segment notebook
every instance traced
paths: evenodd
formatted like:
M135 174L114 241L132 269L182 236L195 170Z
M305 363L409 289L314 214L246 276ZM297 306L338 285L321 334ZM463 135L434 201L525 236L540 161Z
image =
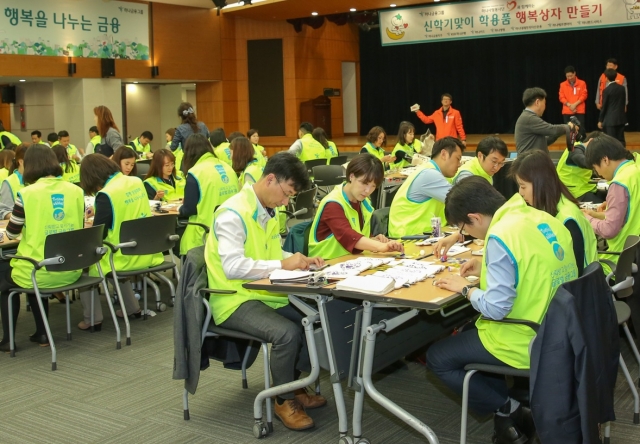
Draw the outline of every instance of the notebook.
M271 272L269 277L271 284L293 284L298 283L307 284L309 280L314 274L313 272L296 270L294 271L285 270L281 269L278 269Z
M345 279L336 285L336 290L350 291L374 295L384 295L395 289L395 280L389 277L382 277L369 275L367 276L352 276Z

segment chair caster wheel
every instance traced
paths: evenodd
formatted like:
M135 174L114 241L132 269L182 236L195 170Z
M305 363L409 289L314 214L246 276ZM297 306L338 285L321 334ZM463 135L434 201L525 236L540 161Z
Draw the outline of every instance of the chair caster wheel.
M157 303L156 306L157 311L162 312L166 311L167 307L166 304L162 303Z
M339 439L338 444L353 444L353 441L351 437L347 436L344 436Z
M364 438L360 438L355 444L370 444L370 441L368 439Z
M267 436L268 434L268 430L264 422L260 421L254 424L253 429L253 433L255 438L260 439Z

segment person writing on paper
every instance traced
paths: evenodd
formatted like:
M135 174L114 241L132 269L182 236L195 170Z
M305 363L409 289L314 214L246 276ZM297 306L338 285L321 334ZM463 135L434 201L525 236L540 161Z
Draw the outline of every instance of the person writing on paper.
M209 288L236 291L231 295L211 295L209 303L216 325L253 335L272 344L270 366L274 387L297 380L302 371L310 371L308 351L301 323L304 315L289 304L287 295L246 289L243 284L256 279L266 278L273 270L307 270L312 265L320 267L324 262L321 258L307 257L299 253L293 255L285 254L281 249L277 207L286 205L298 191L308 189L309 179L306 167L296 156L288 152L280 152L269 158L262 177L254 185L247 185L237 194L229 199L216 210L212 229L207 238L205 252ZM313 419L308 416L305 410L326 405L326 399L302 389L276 396L275 413L287 428L294 430L304 430L314 426Z
M466 147L466 136L464 130L461 116L459 111L451 107L452 97L450 94L446 93L441 96L441 101L442 107L438 109L432 114L428 116L420 111L420 107L417 103L411 107L411 111L416 113L417 117L425 124L435 124L436 128L436 141L445 137L450 137L459 138Z
M367 143L361 148L360 153L368 153L373 155L385 164L385 169L387 168L389 163L396 160L395 156L386 154L383 147L386 143L386 132L381 126L374 126L369 132L366 137Z
M576 141L573 145L566 148L558 162L556 168L559 178L575 198L582 202L602 203L607 194L598 191L597 184L591 182L592 172L592 168L586 164L586 151L591 141L604 133L598 131L593 131L585 136L585 141Z
M404 120L400 125L396 144L392 152L392 156L395 156L395 160L391 164L391 168L402 168L411 165L412 158L415 153L420 153L422 148L421 141L415 138L415 128L413 124Z
M130 146L124 145L126 146L122 146L115 151L112 159L120 168L122 172L125 176L137 176L137 164L136 166L137 153Z
M390 207L389 222L389 236L399 238L403 236L420 234L431 231L431 217L440 217L442 226L446 225L444 210L445 197L451 188L451 183L446 179L453 177L458 169L463 152L465 147L460 140L452 137L446 137L437 141L433 147L431 160L427 163L422 165L420 171L408 177L399 189Z
M437 287L462 294L482 316L476 321L475 328L469 328L454 336L450 336L432 345L427 352L427 365L449 388L461 395L466 364L477 363L493 365L507 365L520 369L530 368L529 345L536 333L529 326L494 322L505 318L522 319L541 324L550 302L559 286L578 277L570 233L559 220L544 212L528 206L519 195L515 195L508 201L485 180L479 177L470 177L454 185L446 198L445 209L448 221L478 239L485 239L486 246L482 262L474 259L462 265L459 276L453 275L436 280ZM523 443L535 435L531 411L509 396L506 380L478 372L469 388L469 407L480 415L494 414L494 443ZM465 276L478 276L480 280L479 288L470 286Z
M529 205L539 210L546 212L560 221L570 233L573 241L573 250L578 269L578 274L582 276L582 271L592 262L598 261L596 236L589 222L580 210L579 202L571 194L567 188L560 180L551 159L547 154L540 151L533 151L517 157L511 166L510 175L517 181L519 188L519 193Z
M346 182L340 187L336 187L321 201L312 225L309 242L309 255L321 257L326 260L350 254L360 254L363 250L379 252L404 252L403 245L396 241L391 241L381 234L370 238L370 222L373 208L368 197L382 182L384 178L384 172L382 164L379 160L370 154L359 154L349 162L346 172Z
M500 139L494 136L490 136L481 140L478 144L476 150L476 157L462 165L454 177L452 183L454 184L463 179L474 175L485 178L489 183L493 184L493 176L504 166L506 157L508 156L508 150L506 144Z
M175 155L169 150L163 148L153 153L151 164L144 181L144 185L149 200L173 201L184 198L185 190L185 180L182 172L176 172L175 163Z

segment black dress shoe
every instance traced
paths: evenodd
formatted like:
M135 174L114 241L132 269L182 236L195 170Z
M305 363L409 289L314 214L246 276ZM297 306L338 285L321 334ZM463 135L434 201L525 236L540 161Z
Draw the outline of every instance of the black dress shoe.
M42 335L32 334L34 335L29 336L29 340L32 342L38 343L41 347L46 347L50 346L50 344L48 338L46 334Z
M522 416L522 405L516 411L507 416L501 416L496 414L494 417L494 433L491 441L495 444L523 444L527 443L528 439L527 435L523 432L518 423Z

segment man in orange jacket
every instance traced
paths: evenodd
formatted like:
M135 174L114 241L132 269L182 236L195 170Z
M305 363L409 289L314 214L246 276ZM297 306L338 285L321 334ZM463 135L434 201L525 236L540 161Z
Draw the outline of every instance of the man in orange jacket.
M585 103L588 95L586 82L577 78L574 66L566 66L565 71L566 80L560 84L559 95L559 99L563 106L562 111L563 119L565 124L569 122L571 116L575 115L579 121L581 128L585 128L585 111L586 107Z
M459 111L451 107L452 97L450 94L446 93L441 96L442 107L429 116L426 115L420 111L420 107L417 103L411 107L411 111L416 112L417 116L423 123L428 124L434 123L436 127L436 141L448 136L460 139L466 147L466 136L463 128L462 119Z
M618 68L618 64L616 58L611 58L607 60L605 71L607 69L614 69L617 73L615 81L617 83L625 88L626 97L625 106L625 113L626 113L628 102L628 93L627 80L625 76L617 72ZM609 82L603 71L600 77L598 83L598 87L596 91L596 95L595 100L596 105L599 110L602 108L602 100L604 88L608 85Z

